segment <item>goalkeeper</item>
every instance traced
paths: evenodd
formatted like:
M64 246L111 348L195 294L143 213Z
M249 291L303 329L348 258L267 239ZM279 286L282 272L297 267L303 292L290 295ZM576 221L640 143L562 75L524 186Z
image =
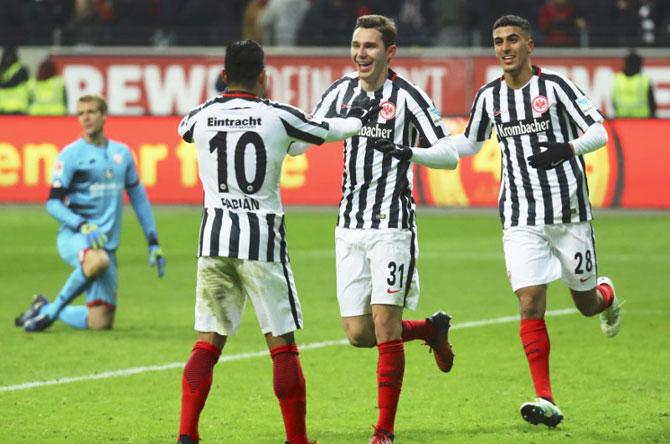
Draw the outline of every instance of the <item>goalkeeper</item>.
M137 173L131 153L127 146L108 139L104 134L107 106L105 99L97 95L84 95L77 100L78 119L83 131L83 136L63 149L59 155L53 172L51 189L46 209L60 224L57 239L58 250L62 259L74 268L58 295L51 304L43 295L37 295L28 309L16 318L15 324L28 332L42 332L58 319L77 329L110 329L113 325L116 303L117 277L116 251L119 245L125 189L148 242L149 264L156 267L159 278L163 276L165 269L165 260L159 246L156 228L149 201ZM86 293L86 305L68 305L81 293Z

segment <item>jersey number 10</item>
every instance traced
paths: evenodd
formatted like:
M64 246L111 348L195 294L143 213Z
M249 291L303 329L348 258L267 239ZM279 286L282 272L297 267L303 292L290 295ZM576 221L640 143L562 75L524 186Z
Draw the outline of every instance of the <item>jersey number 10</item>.
M261 137L255 132L248 131L242 134L238 140L234 150L234 171L239 189L246 194L253 194L259 191L263 184L266 175L267 155L264 143ZM228 177L228 161L227 156L228 144L227 140L228 132L217 132L215 136L209 141L209 150L211 154L216 151L217 163L219 191L225 193L229 192ZM249 145L255 150L256 164L255 174L251 181L247 180L245 157Z

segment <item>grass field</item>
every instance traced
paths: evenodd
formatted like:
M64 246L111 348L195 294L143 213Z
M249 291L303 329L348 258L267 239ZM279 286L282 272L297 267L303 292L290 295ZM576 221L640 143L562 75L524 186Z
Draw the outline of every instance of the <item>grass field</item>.
M498 218L493 212L419 212L421 299L418 312L408 312L405 317L424 317L441 308L453 315L455 326L451 336L457 356L452 373L440 374L426 348L417 343L406 344L407 367L396 427L396 443L670 443L670 302L667 283L670 270L670 214L598 213L595 223L600 273L614 277L620 299L626 300L622 331L614 340L600 334L597 318L586 319L570 310L548 318L554 393L566 419L560 427L551 430L526 424L517 413L521 403L533 397L531 381L518 336L517 304L505 277ZM42 334L28 334L13 326L13 317L26 308L33 293L42 292L53 298L70 270L55 253L56 224L41 207L0 207L0 419L0 443L174 443L178 427L182 363L188 358L196 334L192 331L196 241L201 209L194 207L156 207L160 239L167 258L166 278L159 280L148 266L146 248L137 220L128 212L119 257L119 307L114 331L80 332L58 323ZM335 209L312 213L290 208L287 212L289 249L304 313L305 329L297 333L308 390L308 429L319 444L367 443L376 417L376 349L356 349L344 344L335 295L333 240ZM272 392L271 365L253 313L248 306L239 335L231 339L215 372L211 393L200 422L203 443L282 443L284 438L278 405ZM567 290L559 283L551 285L548 309L554 311L573 307Z

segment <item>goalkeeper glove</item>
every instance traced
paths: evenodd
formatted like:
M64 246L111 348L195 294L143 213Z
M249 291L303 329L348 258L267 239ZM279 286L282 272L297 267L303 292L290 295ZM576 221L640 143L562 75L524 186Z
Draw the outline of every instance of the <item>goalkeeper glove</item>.
M155 266L157 267L158 277L163 277L165 272L165 259L162 250L158 244L150 244L149 247L149 266L153 267Z
M373 139L371 142L374 149L384 153L385 156L389 155L399 160L404 161L409 161L412 157L413 153L410 147L399 145L394 144L391 140L387 139Z
M85 235L86 241L90 248L95 249L99 249L103 248L107 240L107 236L100 230L96 224L89 223L84 221L79 227L79 232Z
M574 156L574 152L569 143L549 142L542 142L537 144L538 146L547 148L547 150L532 155L527 158L531 167L538 169L545 170L553 169Z
M381 108L379 104L379 99L371 99L363 93L361 93L353 100L346 115L346 119L352 117L359 119L364 126L374 117L378 114Z

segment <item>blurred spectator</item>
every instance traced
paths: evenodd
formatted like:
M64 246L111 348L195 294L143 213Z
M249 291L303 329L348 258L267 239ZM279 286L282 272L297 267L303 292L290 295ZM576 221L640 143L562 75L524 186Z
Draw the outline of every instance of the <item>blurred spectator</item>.
M537 11L536 0L497 0L493 2L486 0L470 0L466 2L464 15L466 27L472 30L472 46L492 46L492 34L491 29L493 24L496 19L503 15L510 14L534 17L537 15Z
M466 25L466 13L468 9L467 4L469 0L438 0L435 2L437 22L437 34L432 44L443 46L466 46L470 44L471 39L470 30Z
M642 57L632 51L624 58L624 66L623 71L615 74L612 93L612 100L615 112L615 117L622 118L652 118L656 116L656 106L652 83L649 76L641 72L643 61Z
M55 63L50 58L46 58L40 65L38 69L36 78L31 83L31 99L29 107L29 115L65 115L67 110L66 105L66 98L64 80L62 76L58 74Z
M228 0L224 1L212 0L157 0L159 9L160 21L167 36L165 39L176 44L193 46L204 45L225 45L232 41L238 40L241 33L241 26L244 9L249 1L245 0Z
M399 33L398 44L403 45L421 45L425 46L430 45L436 32L436 23L437 17L433 0L404 0L398 13L397 27L403 32Z
M640 34L640 21L638 11L637 0L615 0L613 17L611 25L612 41L615 46L623 46L634 45L639 42Z
M74 0L74 9L73 16L65 27L64 32L64 41L68 44L98 44L104 36L102 25L104 16L107 20L111 19L113 12L110 5L106 3L98 3L94 0ZM101 8L99 11L98 6Z
M349 46L351 38L352 26L356 18L357 5L352 2L344 0L315 0L312 6L306 13L303 19L298 35L298 44L305 46Z
M20 42L20 38L22 34L21 28L23 24L23 4L22 0L0 0L0 42L5 45L9 42Z
M74 5L74 1L50 0L27 0L23 2L23 14L25 22L30 24L30 31L22 33L22 44L31 44L48 45L59 41L59 37L54 33L68 23L73 13Z
M538 29L542 32L544 37L543 41L546 46L577 46L580 42L580 31L586 31L586 22L583 17L579 16L575 5L569 0L546 0L546 2L541 8L538 15Z
M260 16L260 25L264 32L266 44L278 46L292 46L296 44L298 31L306 12L310 7L310 0L270 0Z
M12 46L5 46L0 61L0 114L25 114L28 112L29 100L29 71L19 60L16 47Z
M260 18L269 0L251 0L244 9L242 23L241 35L243 40L253 40L257 42L265 44L267 40L260 23ZM296 25L296 30L299 25Z

